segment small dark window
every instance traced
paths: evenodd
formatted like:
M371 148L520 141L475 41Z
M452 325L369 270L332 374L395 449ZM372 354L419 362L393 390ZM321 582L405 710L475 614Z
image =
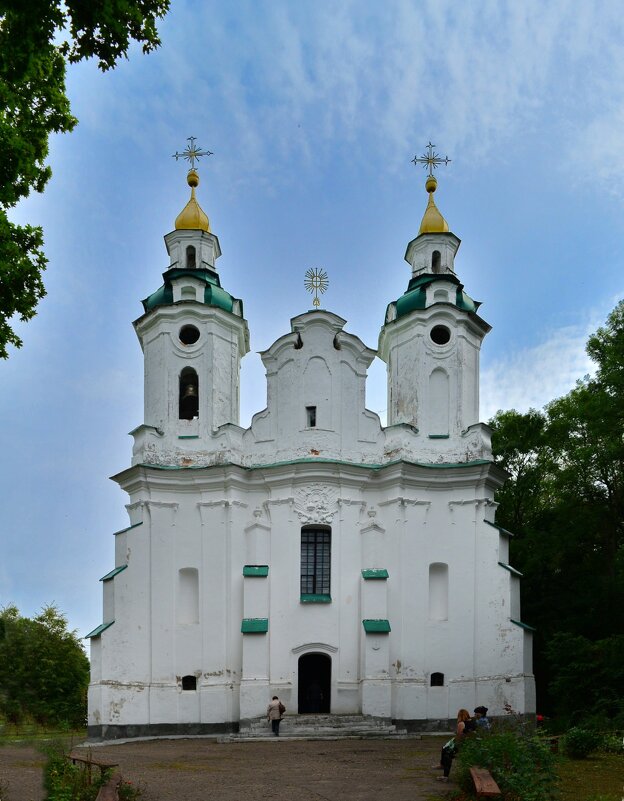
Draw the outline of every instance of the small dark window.
M198 410L199 406L198 399L198 376L194 369L190 368L184 368L180 374L179 385L179 419L191 420L198 416Z
M196 250L194 246L188 246L186 249L186 269L195 269L196 265Z
M441 269L441 255L439 251L435 250L432 254L432 273L440 273Z
M331 529L306 527L301 530L301 594L330 594L331 548Z
M432 328L430 335L433 342L439 345L443 345L448 343L450 341L451 335L450 329L446 326L442 325L437 325Z
M306 406L306 424L308 428L316 427L316 406Z
M185 325L180 329L179 334L179 338L182 343L186 345L194 344L199 339L200 333L197 327L193 325Z
M437 686L444 686L444 674L439 672L435 672L431 674L430 683L432 687Z
M182 676L182 691L195 691L197 688L197 680L196 676L192 675Z

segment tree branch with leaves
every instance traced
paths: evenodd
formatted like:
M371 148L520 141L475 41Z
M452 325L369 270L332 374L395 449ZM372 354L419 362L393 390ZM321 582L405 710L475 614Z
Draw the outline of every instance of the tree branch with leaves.
M43 230L38 226L18 225L10 220L9 211L33 191L42 192L51 177L51 168L46 164L50 134L70 132L78 122L71 112L65 81L67 65L95 57L102 72L113 68L121 57L126 57L131 41L141 42L144 53L149 53L160 45L156 24L169 10L170 0L29 0L0 0L0 357L7 358L9 345L20 348L23 342L11 326L15 316L26 322L34 317L38 302L46 295L42 275L48 262L44 252Z

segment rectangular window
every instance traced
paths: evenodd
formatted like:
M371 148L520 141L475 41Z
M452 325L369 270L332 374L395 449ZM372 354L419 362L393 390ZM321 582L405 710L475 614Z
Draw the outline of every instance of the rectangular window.
M316 427L316 406L306 406L306 424L308 428Z
M327 528L303 528L301 532L301 595L330 595L331 553L331 530Z

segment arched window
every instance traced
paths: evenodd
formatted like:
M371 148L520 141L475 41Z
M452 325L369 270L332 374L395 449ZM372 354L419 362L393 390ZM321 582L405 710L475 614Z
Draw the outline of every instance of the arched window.
M444 674L440 672L433 672L430 677L430 687L439 687L444 686Z
M186 269L196 269L196 250L194 246L190 245L186 247Z
M330 596L331 588L331 528L326 526L306 526L301 529L301 596L317 595Z
M432 273L436 274L441 272L441 256L440 251L436 250L432 252Z
M195 691L197 688L197 677L193 675L187 675L182 677L182 691Z
M199 403L199 398L198 377L196 371L192 368L185 367L180 374L179 385L179 419L191 420L198 417Z
M444 563L432 563L429 567L429 620L443 621L448 619L448 565Z

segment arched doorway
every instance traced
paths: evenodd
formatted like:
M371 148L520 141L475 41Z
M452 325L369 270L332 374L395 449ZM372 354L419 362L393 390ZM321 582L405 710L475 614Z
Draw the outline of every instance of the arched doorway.
M331 697L331 657L321 653L308 653L301 656L298 661L298 713L329 713Z

